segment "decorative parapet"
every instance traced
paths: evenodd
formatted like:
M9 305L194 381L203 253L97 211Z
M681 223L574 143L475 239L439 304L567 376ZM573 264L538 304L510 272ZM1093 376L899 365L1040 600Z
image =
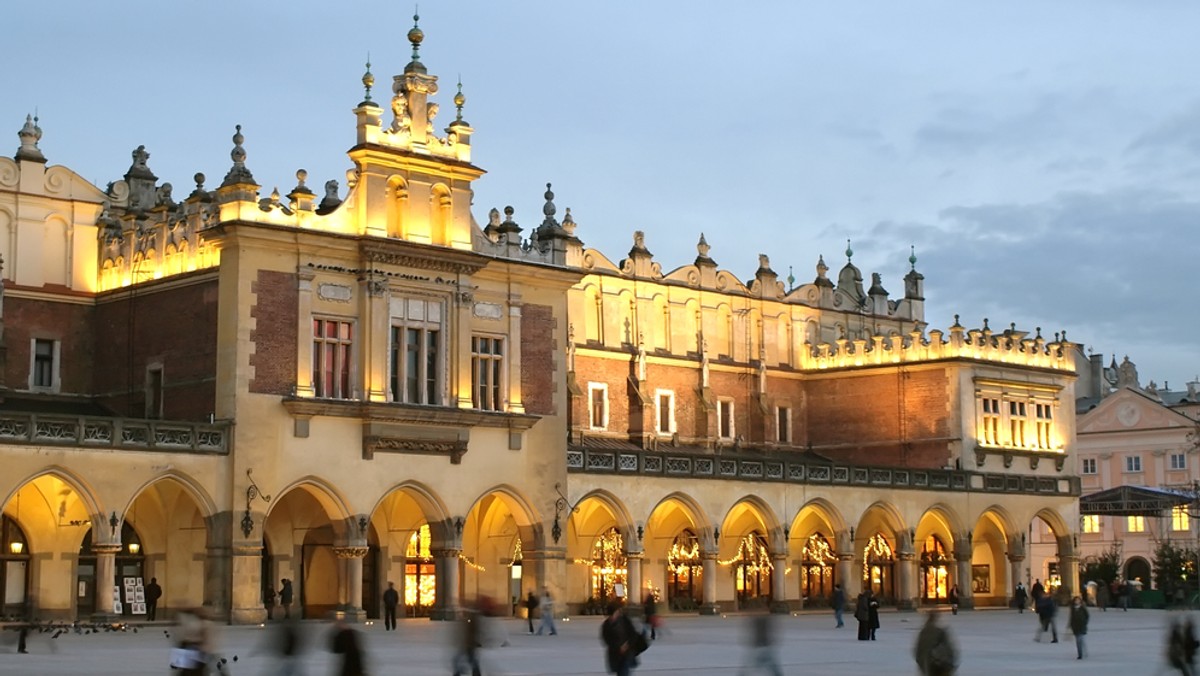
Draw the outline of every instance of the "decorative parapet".
M13 444L75 447L81 449L116 449L225 455L229 453L230 423L195 423L122 418L52 415L3 412L0 416L0 443Z
M989 328L968 330L958 324L957 317L948 334L935 329L926 336L924 331L914 331L905 336L894 334L890 336L876 335L868 339L839 339L833 343L807 344L810 349L800 354L800 368L805 369L823 369L922 362L946 359L968 359L1044 368L1074 373L1072 350L1075 344L1056 334L1056 341L1048 342L1039 333L1033 338L1027 338L1023 332L1010 331L994 334Z
M650 451L615 451L572 448L567 451L568 472L652 476L685 479L720 479L742 481L746 480L797 484L863 486L877 489L944 490L959 492L1014 493L1065 496L1078 496L1081 490L1078 477L1048 477L985 473L956 470L932 470L795 462L782 458L692 455L661 453Z

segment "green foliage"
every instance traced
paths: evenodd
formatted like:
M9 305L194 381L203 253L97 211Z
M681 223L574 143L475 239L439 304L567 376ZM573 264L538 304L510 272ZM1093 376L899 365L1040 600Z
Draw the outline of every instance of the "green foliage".
M1157 588L1169 599L1178 596L1177 591L1182 592L1182 596L1189 597L1196 592L1197 586L1196 551L1190 548L1176 545L1168 541L1161 541L1154 551L1153 574Z
M1080 574L1083 581L1094 581L1108 586L1117 578L1120 572L1121 554L1120 543L1114 543L1111 547L1097 556L1089 557L1083 564Z

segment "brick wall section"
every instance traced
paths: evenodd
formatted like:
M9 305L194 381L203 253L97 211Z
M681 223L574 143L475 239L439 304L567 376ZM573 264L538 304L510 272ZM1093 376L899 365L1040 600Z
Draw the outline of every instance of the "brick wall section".
M289 273L260 270L256 281L252 283L252 291L255 295L255 303L250 312L255 321L255 327L250 336L253 348L248 361L255 371L249 385L250 392L285 396L291 394L296 380L298 334L298 279L296 273Z
M525 412L537 415L555 415L554 396L558 379L554 367L555 350L559 347L555 339L556 322L551 306L544 305L524 304L521 311L521 389Z
M94 319L94 306L19 298L9 295L4 300L4 340L7 346L4 383L13 390L26 390L29 385L31 358L31 339L36 338L60 341L60 380L62 394L91 395L93 382L92 366L94 361L92 323Z
M163 419L205 421L214 408L215 394L218 291L217 281L213 279L199 283L155 292L134 289L103 297L95 308L95 364L93 386L99 402L123 416L140 417L145 416L145 383L147 366L154 361L163 363Z
M946 465L949 458L949 445L940 439L949 436L949 394L948 376L945 369L808 381L807 385L808 431L809 439L817 452L835 459L867 464L936 468ZM828 446L847 445L845 449L824 449Z

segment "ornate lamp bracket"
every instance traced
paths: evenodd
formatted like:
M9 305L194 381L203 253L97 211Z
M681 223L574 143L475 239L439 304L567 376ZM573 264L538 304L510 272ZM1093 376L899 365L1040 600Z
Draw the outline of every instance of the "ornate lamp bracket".
M562 534L562 527L560 521L560 517L563 512L574 513L578 506L572 506L567 498L561 490L560 484L556 483L554 487L558 497L555 502L555 514L554 521L551 528L551 534L553 539L556 544L560 541Z
M270 495L263 494L252 477L252 468L247 468L246 473L248 478L249 484L246 490L246 508L243 516L241 520L241 528L245 537L249 538L254 528L254 522L251 511L251 507L255 498L261 498L265 503L269 503L272 499Z

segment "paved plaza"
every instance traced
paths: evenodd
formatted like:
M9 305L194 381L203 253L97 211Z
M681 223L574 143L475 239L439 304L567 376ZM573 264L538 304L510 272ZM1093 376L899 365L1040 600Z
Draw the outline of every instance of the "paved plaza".
M1164 671L1162 658L1166 623L1181 614L1147 610L1093 612L1086 661L1076 661L1073 638L1065 632L1065 609L1059 615L1060 644L1034 643L1035 616L1028 612L984 610L942 616L953 632L963 656L960 674L1071 674L1140 676ZM785 674L869 674L876 676L917 673L910 652L923 616L912 613L883 613L877 642L857 642L852 618L844 629L835 629L831 613L779 617L779 658ZM5 632L0 649L0 673L54 676L141 674L160 676L171 673L167 663L170 644L163 631L172 627L152 626L135 633L61 636L53 653L46 636L33 638L30 655L16 655L12 632ZM559 624L559 636L530 636L518 620L494 621L493 634L507 633L508 646L487 648L488 674L588 675L605 673L598 633L600 618L586 617ZM744 657L744 618L733 616L722 618L668 617L668 632L645 653L637 674L735 674ZM384 632L380 623L363 627L370 674L447 674L453 625L425 620L405 620L395 632ZM219 627L219 651L239 658L229 669L231 676L279 674L279 669L263 651L269 629L242 627ZM335 673L332 656L324 650L330 625L314 622L303 625L309 638L304 675L321 676Z

